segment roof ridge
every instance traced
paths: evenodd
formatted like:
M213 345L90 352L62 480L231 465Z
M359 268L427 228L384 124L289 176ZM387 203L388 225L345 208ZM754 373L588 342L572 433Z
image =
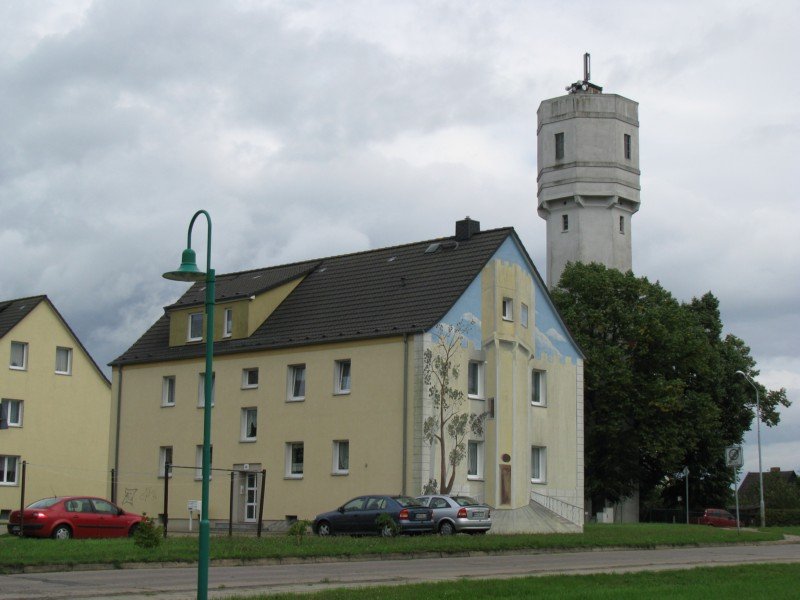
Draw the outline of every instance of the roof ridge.
M37 294L35 295L27 296L19 298L16 298L5 300L0 299L0 304L9 304L23 301L36 299L40 300L48 298L46 294Z

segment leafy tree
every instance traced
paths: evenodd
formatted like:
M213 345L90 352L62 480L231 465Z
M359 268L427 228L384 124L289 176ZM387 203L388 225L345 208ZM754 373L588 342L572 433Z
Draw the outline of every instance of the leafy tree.
M722 338L722 326L717 299L710 293L683 305L659 284L597 264L569 264L552 296L574 338L586 356L585 381L586 487L594 502L617 501L638 490L645 502L659 496L672 501L683 492L684 481L676 476L687 465L690 470L690 500L693 505L725 503L734 474L724 466L724 447L741 441L752 420L755 400L751 387L736 371L740 369L754 378L758 373L748 347L732 334ZM766 392L762 387L762 421L768 425L778 424L778 405L789 406L784 390Z
M434 347L425 350L423 362L423 380L428 389L434 411L424 422L424 436L430 444L438 444L439 451L441 494L449 494L454 483L456 467L463 461L466 454L465 441L468 426L475 436L482 436L484 415L463 412L461 408L464 400L464 392L457 386L460 373L458 357L467 331L473 325L462 320L454 325L437 324L433 334L435 341ZM436 485L433 478L426 489ZM449 454L447 450L448 440L452 442Z

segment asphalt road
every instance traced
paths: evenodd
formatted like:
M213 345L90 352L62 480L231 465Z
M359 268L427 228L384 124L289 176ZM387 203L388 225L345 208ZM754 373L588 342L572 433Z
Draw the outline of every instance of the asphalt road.
M441 558L309 563L228 567L212 567L210 571L209 596L215 598L262 593L318 591L334 587L407 584L470 578L502 578L537 575L682 569L698 566L717 566L762 563L800 563L800 543L786 543L654 550L628 550L481 556ZM63 572L36 574L0 575L0 600L107 598L130 600L164 598L172 600L196 597L196 567Z

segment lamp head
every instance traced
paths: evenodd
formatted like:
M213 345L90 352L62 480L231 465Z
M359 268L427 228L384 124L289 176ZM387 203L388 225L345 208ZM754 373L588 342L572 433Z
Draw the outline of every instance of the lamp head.
M190 248L186 248L182 254L182 261L178 270L164 273L163 277L169 280L185 282L191 282L202 281L206 278L206 273L198 269L196 261L196 253Z

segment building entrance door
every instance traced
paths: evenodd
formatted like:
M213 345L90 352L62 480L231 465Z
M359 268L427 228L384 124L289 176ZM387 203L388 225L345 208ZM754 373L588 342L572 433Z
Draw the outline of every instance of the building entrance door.
M239 470L237 475L238 479L239 500L238 505L238 512L239 522L248 523L257 523L260 497L260 483L261 465L252 463L244 465L234 465L234 468Z

